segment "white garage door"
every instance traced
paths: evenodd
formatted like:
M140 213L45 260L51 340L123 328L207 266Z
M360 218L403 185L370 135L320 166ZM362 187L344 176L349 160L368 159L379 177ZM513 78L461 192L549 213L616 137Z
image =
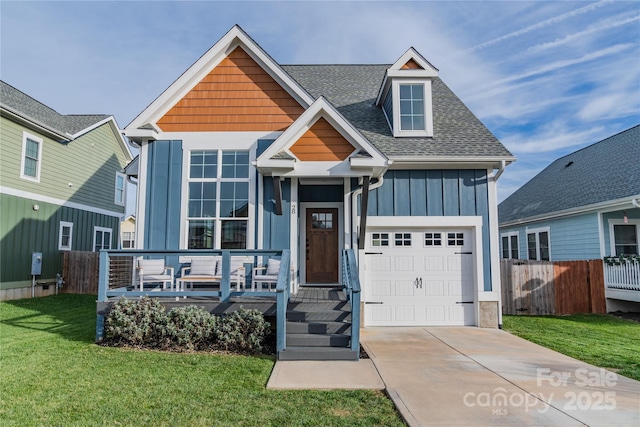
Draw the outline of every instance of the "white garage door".
M474 305L474 275L472 235L470 229L387 229L377 228L367 233L367 242L365 248L366 282L365 325L373 326L475 325Z

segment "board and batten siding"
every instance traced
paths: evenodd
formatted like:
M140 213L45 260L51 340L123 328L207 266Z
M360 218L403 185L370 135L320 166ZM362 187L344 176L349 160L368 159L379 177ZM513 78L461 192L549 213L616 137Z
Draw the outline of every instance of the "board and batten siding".
M282 215L277 215L276 210L273 183L273 177L262 177L263 181L263 236L257 238L262 238L263 249L290 249L290 241L291 197L291 179L286 179L281 182L282 204Z
M111 248L118 248L119 218L111 216L5 194L0 194L0 251L3 255L0 259L0 289L30 286L31 278L31 260L33 252L41 252L43 256L42 275L36 278L40 281L50 281L55 279L56 273L62 273L62 255L58 248L59 243L60 221L73 223L71 251L93 251L94 226L112 229ZM32 207L37 204L39 208L36 212Z
M147 170L145 190L145 196L146 202L144 216L144 248L150 250L176 250L180 248L180 220L182 185L183 176L182 171L182 161L183 157L182 140L158 140L148 144L147 151Z
M239 46L224 59L187 94L170 109L157 123L162 130L168 132L243 131L277 131L286 129L303 113L304 108Z
M389 170L384 176L384 181L381 187L370 192L369 196L367 212L369 216L482 216L482 239L484 283L484 291L492 291L490 253L490 237L487 176L487 171L483 169L476 170L470 169L447 169L445 170Z
M124 213L124 207L114 203L115 195L115 182L116 172L122 170L127 163L126 157L109 124L105 124L70 142L63 144L16 123L4 117L0 117L0 148L2 152L0 174L2 186L110 211ZM35 182L19 178L22 156L23 131L43 139L40 182Z

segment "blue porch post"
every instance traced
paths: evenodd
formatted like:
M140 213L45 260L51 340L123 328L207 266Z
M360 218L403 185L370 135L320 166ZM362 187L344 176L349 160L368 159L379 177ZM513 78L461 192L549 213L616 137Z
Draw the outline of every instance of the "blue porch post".
M227 249L227 251L222 251L222 275L220 288L221 294L221 302L228 302L230 297L230 276L231 272L230 267L230 260L231 258L230 253Z
M283 250L281 258L280 270L278 276L276 288L276 349L278 354L286 348L286 314L290 284L290 276L289 272L290 268L290 250Z

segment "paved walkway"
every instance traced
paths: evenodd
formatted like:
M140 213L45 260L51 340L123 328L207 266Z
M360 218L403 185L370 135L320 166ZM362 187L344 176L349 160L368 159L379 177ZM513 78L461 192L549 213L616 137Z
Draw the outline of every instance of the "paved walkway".
M364 328L361 335L363 344L401 414L410 426L583 426L640 426L640 383L565 356L499 330L470 327L445 327L399 328Z

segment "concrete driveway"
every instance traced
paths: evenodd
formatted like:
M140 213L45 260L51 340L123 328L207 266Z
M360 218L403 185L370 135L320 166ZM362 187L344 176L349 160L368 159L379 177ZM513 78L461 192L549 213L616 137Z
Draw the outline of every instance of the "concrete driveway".
M466 327L395 327L362 329L362 342L400 412L410 426L583 426L640 426L640 383L568 357L514 336L501 330Z

